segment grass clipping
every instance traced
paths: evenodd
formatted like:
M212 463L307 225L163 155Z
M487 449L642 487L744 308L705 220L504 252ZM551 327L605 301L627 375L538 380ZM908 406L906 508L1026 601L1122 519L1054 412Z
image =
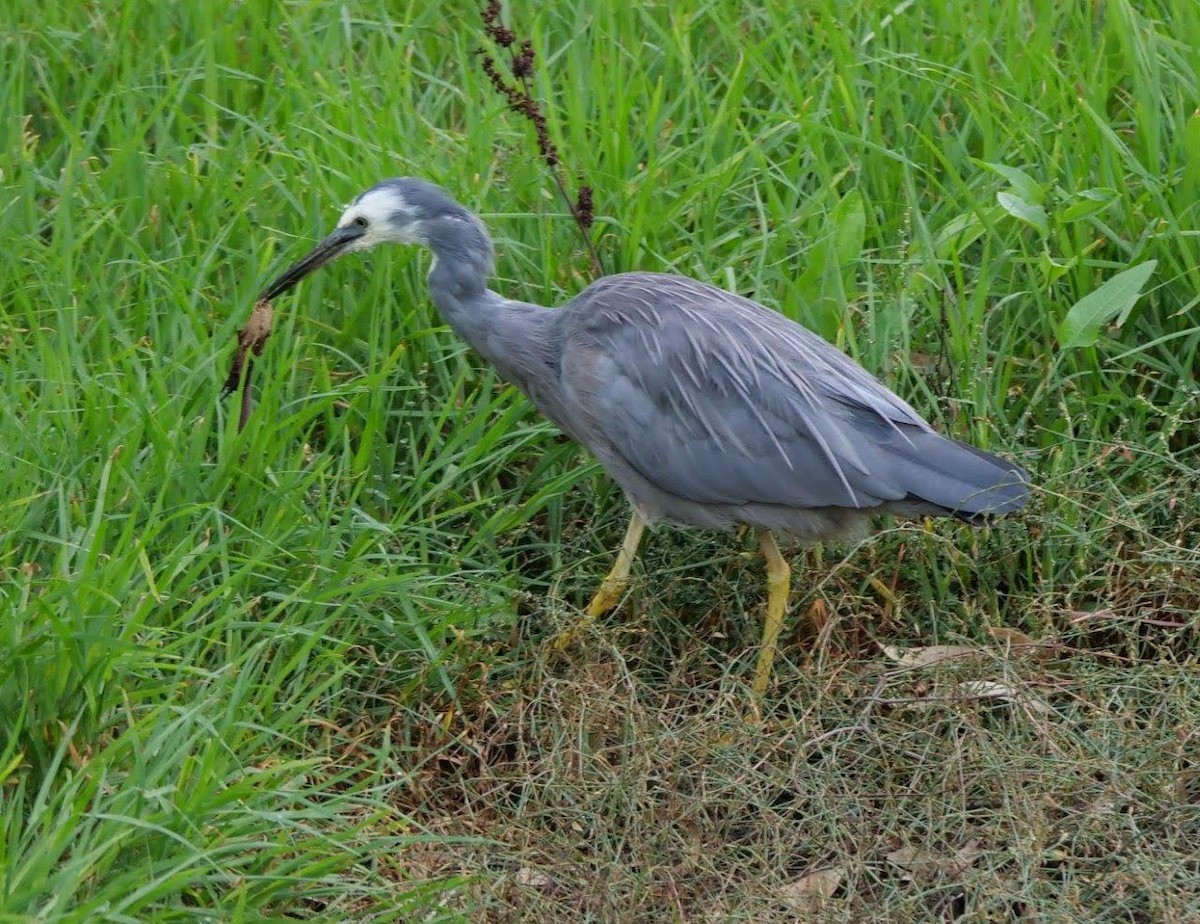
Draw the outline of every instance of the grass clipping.
M273 306L267 298L260 298L254 305L247 323L239 332L236 352L223 388L223 394L231 394L241 385L241 395L238 431L242 431L247 423L253 408L251 388L253 357L261 355L272 328L273 318Z

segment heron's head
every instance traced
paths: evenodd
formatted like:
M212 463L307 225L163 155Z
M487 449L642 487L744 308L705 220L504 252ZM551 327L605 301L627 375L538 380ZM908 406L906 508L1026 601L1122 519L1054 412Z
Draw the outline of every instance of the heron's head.
M460 231L458 235L473 238L481 232L490 259L490 244L477 218L435 184L417 178L404 177L383 180L362 193L345 208L334 230L309 253L286 270L263 292L262 298L270 300L289 290L309 274L345 253L365 250L383 243L416 244L435 247L444 235L447 227Z

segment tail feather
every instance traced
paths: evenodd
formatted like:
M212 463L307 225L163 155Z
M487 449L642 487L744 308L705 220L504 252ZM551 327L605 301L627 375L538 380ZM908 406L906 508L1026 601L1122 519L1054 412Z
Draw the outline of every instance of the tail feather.
M1029 496L1029 473L1019 465L970 445L929 432L913 435L904 449L894 445L894 473L898 482L912 499L926 502L968 520L981 516L1005 514L1019 509L1027 503Z

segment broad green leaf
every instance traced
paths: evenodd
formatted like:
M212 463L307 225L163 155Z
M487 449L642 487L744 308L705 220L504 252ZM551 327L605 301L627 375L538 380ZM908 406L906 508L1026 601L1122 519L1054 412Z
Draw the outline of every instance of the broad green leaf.
M1002 191L997 193L997 202L1009 214L1034 228L1044 235L1048 230L1048 222L1045 210L1041 205L1029 202L1019 196L1012 193Z
M1056 216L1059 222L1065 223L1075 221L1101 210L1111 204L1116 195L1114 190L1106 188L1085 189L1076 194L1074 201L1060 209Z
M1064 263L1054 260L1047 252L1043 252L1040 256L1040 264L1045 279L1047 283L1051 283L1062 277L1074 267L1077 261L1076 257Z
M947 247L950 253L958 253L983 233L984 227L977 214L973 212L968 212L959 215L949 221L938 232L934 240L934 244L939 258L949 255L942 250Z
M987 162L977 162L1008 180L1016 194L1022 199L1038 206L1044 202L1045 194L1043 187L1021 169L1003 164Z
M1061 209L1055 216L1060 223L1067 223L1079 220L1104 209L1109 203L1086 199L1080 199Z
M999 212L994 206L986 206L979 210L974 210L956 216L939 229L934 239L934 245L937 258L942 259L960 255L986 231L987 223L994 222L999 216Z
M1124 323L1140 296L1142 288L1148 280L1156 267L1157 260L1150 260L1116 274L1072 306L1058 326L1057 337L1063 349L1092 346L1098 338L1102 326L1116 316L1118 325Z

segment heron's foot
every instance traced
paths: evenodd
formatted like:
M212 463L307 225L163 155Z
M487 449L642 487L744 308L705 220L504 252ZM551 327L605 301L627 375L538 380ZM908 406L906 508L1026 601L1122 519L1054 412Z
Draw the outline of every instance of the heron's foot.
M574 646L580 642L591 620L585 618L562 630L549 640L549 647L554 652L561 653Z
M571 647L581 640L584 633L589 629L596 618L605 614L619 604L629 584L628 578L614 577L610 575L603 580L599 589L580 618L571 626L558 633L550 642L550 647L558 652Z
M585 612L568 626L557 633L548 643L552 651L561 653L580 644L593 626L595 619L589 612Z
M629 583L628 578L618 578L610 575L604 579L599 588L586 609L585 614L588 619L593 619L605 614L616 606L622 600Z

